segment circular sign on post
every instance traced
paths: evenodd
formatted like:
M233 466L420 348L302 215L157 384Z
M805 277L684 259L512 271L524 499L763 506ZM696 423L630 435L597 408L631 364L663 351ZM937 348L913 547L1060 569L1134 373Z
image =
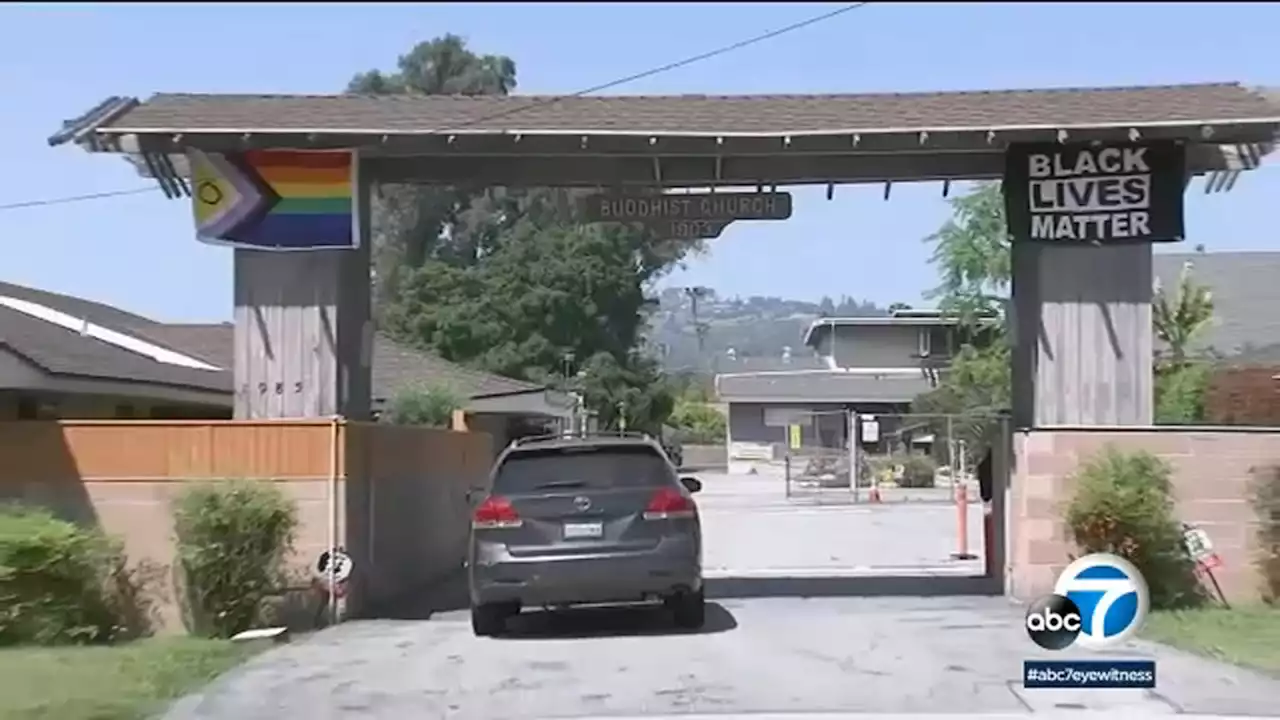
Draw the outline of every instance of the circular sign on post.
M332 554L328 549L321 553L314 567L315 578L326 586L332 581L336 586L344 583L351 575L353 568L353 561L342 548L335 548Z

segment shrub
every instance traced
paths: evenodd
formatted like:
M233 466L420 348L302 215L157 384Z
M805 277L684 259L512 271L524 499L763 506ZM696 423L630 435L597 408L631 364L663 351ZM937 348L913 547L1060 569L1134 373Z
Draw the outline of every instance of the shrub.
M418 425L434 427L447 427L451 425L453 412L465 406L465 398L450 387L442 385L430 385L428 386L408 389L395 396L383 417L387 423L399 425Z
M189 487L176 499L174 510L175 526L184 615L189 630L195 634L216 637L228 637L253 627L259 619L264 600L279 593L285 585L286 561L291 549L297 522L295 507L275 486L266 482L233 481Z
M937 464L931 456L921 453L909 453L894 458L895 463L903 465L904 469L903 477L898 481L899 486L907 488L930 488L934 486Z
M1175 515L1168 467L1158 458L1144 451L1127 453L1108 446L1102 452L1083 463L1074 476L1075 492L1069 503L1066 514L1068 528L1077 547L1085 553L1104 552L1118 555L1132 562L1148 581L1153 608L1176 608L1198 604L1206 597L1194 570L1194 564L1183 547L1181 525Z
M727 427L726 417L713 407L705 403L686 401L679 401L676 405L667 422L679 431L680 439L685 443L719 445L725 442Z
M1253 505L1258 521L1257 533L1258 553L1255 562L1263 583L1262 592L1263 600L1270 604L1280 603L1280 466L1273 465L1254 470Z
M42 509L15 506L0 508L0 645L98 643L145 634L150 630L150 605L141 580L128 565L120 543L97 531L76 526Z
M928 454L907 452L877 457L870 461L874 472L880 479L892 479L900 488L929 488L935 486L935 474L938 466L934 458ZM901 478L896 476L896 466L902 466L903 470Z
M1205 422L1205 404L1212 368L1203 363L1157 368L1154 379L1155 411L1155 423L1160 424L1196 424Z

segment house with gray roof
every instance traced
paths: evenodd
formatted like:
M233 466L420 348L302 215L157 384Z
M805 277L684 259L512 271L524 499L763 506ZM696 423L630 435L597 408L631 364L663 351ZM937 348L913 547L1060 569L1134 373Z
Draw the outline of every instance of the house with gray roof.
M803 446L840 448L848 444L847 411L876 417L877 436L862 438L868 450L876 450L915 397L931 389L961 345L962 333L958 321L931 310L901 310L884 317L821 318L813 321L801 340L811 353L817 369L724 373L716 376L716 390L720 401L728 406L728 437L731 462L738 451L744 456L759 457L767 446L773 454L790 442L789 427L799 424Z
M145 418L154 419L228 419L233 406L233 327L229 324L167 324L86 299L0 282L0 420ZM374 411L382 410L400 391L429 384L446 385L467 399L465 409L478 427L495 435L501 445L516 423L569 417L572 402L565 394L537 384L472 370L378 335L373 348Z

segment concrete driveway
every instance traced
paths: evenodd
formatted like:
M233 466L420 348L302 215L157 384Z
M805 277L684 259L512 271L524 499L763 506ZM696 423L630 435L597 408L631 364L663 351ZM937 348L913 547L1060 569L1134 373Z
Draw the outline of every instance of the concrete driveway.
M1151 645L1137 644L1119 656L1157 659L1159 691L1023 691L1019 682L1021 660L1049 656L1024 637L1020 610L1001 598L829 598L721 601L712 606L708 628L702 633L674 633L660 612L645 610L589 610L559 616L529 615L511 638L474 638L465 612L444 613L425 621L362 621L349 623L262 655L172 709L168 720L278 720L282 718L356 718L374 720L457 717L488 720L566 717L655 716L688 713L905 712L1034 714L1096 710L1118 717L1191 713L1280 716L1280 681Z
M663 612L650 609L594 609L554 615L534 611L521 617L510 638L475 638L466 611L439 612L424 621L354 621L267 653L174 708L168 720L323 718L402 720L406 718L475 718L479 720L670 715L692 713L902 712L1031 714L1095 710L1138 716L1179 712L1280 715L1280 682L1147 644L1120 655L1157 658L1159 694L1138 691L1023 691L1020 686L1021 660L1048 656L1024 635L1021 610L999 597L875 598L794 598L718 599L709 605L707 628L698 633L676 632ZM856 506L841 504L797 506L787 502L780 477L737 477L700 473L707 491L699 497L706 537L704 554L708 577L779 577L815 575L977 572L977 564L954 563L955 510L947 504Z

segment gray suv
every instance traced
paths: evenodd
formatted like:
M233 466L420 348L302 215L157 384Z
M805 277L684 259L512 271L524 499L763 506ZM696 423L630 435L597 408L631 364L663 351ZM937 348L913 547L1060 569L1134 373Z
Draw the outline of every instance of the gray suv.
M702 489L697 478L681 478L659 442L640 434L526 437L508 447L495 462L490 490L473 509L468 565L472 624L475 635L486 636L505 632L507 621L525 607L559 608L587 604L612 604L662 600L680 627L697 628L704 624L701 528L692 494Z

